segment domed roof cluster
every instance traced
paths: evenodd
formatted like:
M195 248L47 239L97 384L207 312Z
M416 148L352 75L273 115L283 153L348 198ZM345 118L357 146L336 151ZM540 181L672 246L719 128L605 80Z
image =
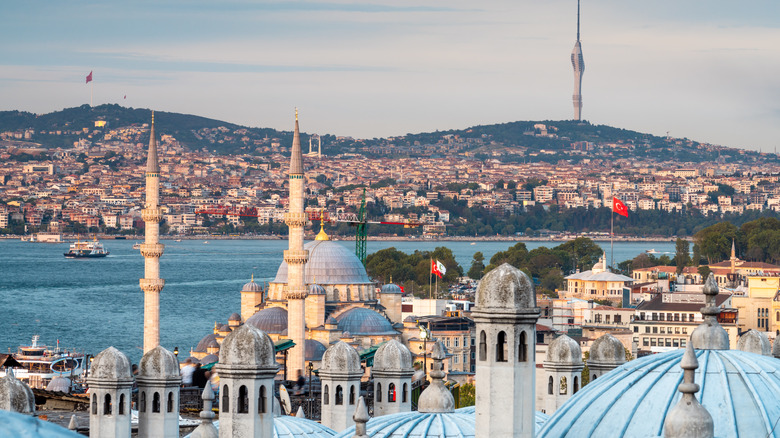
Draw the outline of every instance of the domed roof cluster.
M556 338L549 344L545 363L578 365L582 365L582 352L580 346L576 341L564 334Z
M339 331L348 332L352 335L395 335L399 333L394 330L392 324L386 318L375 311L367 308L355 307L344 312L337 316L338 325Z
M305 266L305 284L311 284L315 283L323 285L346 284L367 284L371 282L362 263L353 252L344 246L332 241L320 240L306 243L303 248L309 251L309 258ZM288 266L286 262L282 262L272 283L287 283L288 273Z
M536 299L532 283L528 276L520 270L508 264L504 263L486 274L479 283L476 293L476 306L481 310L485 311L489 309L512 309L516 310L536 307Z
M210 333L202 338L198 343L194 350L196 352L200 352L205 353L212 342L216 342L218 335L214 333Z
M413 363L411 353L407 347L397 340L393 339L381 345L374 354L374 360L372 370L373 372L382 371L391 371L412 370Z
M625 348L621 342L611 334L607 333L596 339L591 346L588 361L588 366L597 365L612 367L625 363L625 357L626 355Z
M536 411L534 416L535 422L535 426L537 433L542 427L546 421L550 418L547 414L537 411ZM475 415L476 410L476 406L467 406L469 407L460 408L455 410L456 413L464 414Z
M309 288L309 295L325 295L326 291L324 287L318 284L312 284Z
M145 354L141 360L139 368L139 374L144 377L167 378L180 378L180 372L179 363L176 356L170 351L159 345Z
M252 365L274 368L278 367L275 357L275 352L273 343L268 335L260 330L249 324L244 324L229 334L223 341L220 349L219 358L220 366L239 365L245 366Z
M283 307L268 307L257 312L246 320L245 324L251 325L267 333L276 334L280 334L288 328L288 312Z
M682 349L644 357L627 363L606 374L582 388L550 418L538 436L542 438L549 437L633 436L662 436L666 414L682 397L677 388L682 379L681 359L685 350ZM777 390L780 386L780 362L773 358L735 350L695 350L699 366L694 381L702 388L697 395L702 404L711 414L715 423L715 437L773 436L774 421L780 417L780 405L776 401Z
M102 351L95 357L90 370L90 380L101 379L123 381L132 380L131 365L127 357L120 351L113 347L109 347Z
M339 341L326 350L322 358L320 372L331 373L362 373L360 358L357 351L351 346L343 341Z
M381 293L384 294L401 294L403 293L401 289L398 285L391 283L390 284L386 284L381 287Z

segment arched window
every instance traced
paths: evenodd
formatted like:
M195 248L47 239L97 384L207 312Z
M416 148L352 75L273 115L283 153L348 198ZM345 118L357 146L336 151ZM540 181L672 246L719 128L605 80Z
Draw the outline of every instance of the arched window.
M174 410L174 398L173 393L172 391L168 393L167 408L167 412L171 414Z
M323 404L325 405L329 404L329 389L328 385L326 385L324 386L323 397Z
M335 395L335 404L338 405L343 405L343 390L341 386L342 385L337 385Z
M375 393L376 401L378 402L382 402L382 392L381 383L377 383Z
M595 380L597 379L597 375L595 374L593 374L591 381Z
M481 331L480 333L479 354L479 360L481 361L485 361L487 356L487 348L486 335L485 331Z
M160 395L158 392L155 392L153 396L152 407L152 412L155 413L159 413L161 408L161 404Z
M528 359L528 353L527 336L525 331L521 331L519 339L518 352L518 362L526 362Z
M118 409L118 414L120 415L124 415L125 413L124 404L125 406L125 394L120 394Z
M92 414L97 415L98 411L98 407L97 394L93 394L92 397Z
M247 387L242 384L239 388L237 403L236 413L242 414L244 413L248 413L248 394Z
M112 404L111 395L107 393L104 398L103 414L106 415L111 415L112 413Z
M266 405L267 401L266 392L266 388L263 384L260 388L258 400L258 413L266 413Z
M576 393L579 389L579 380L577 375L576 377L575 375L573 385L574 383L573 390L573 394Z
M139 406L140 404L139 411L142 412L146 412L146 396L145 391L142 391L140 395L140 399Z
M350 385L349 403L350 405L354 405L356 401L355 385Z
M220 407L220 411L223 412L228 413L229 411L229 389L228 385L223 385L222 396L222 402Z
M504 331L500 331L497 336L496 351L496 362L507 362L507 349L506 334Z
M396 400L396 392L394 383L390 383L388 386L388 402L395 402Z
M552 396L553 392L554 381L552 376L550 376L548 380L548 394Z
M406 403L408 399L408 395L407 394L408 388L407 383L405 383L403 384L402 397L402 402L405 403Z
M568 386L566 376L560 378L559 392L562 396L568 393Z
M776 321L780 321L780 312L779 310L776 314Z

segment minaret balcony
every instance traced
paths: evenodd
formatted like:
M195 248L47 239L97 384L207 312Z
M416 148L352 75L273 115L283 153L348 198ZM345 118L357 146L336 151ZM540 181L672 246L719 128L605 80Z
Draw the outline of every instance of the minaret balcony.
M140 245L140 252L143 257L147 258L151 257L153 258L157 258L161 257L164 251L164 245L159 243L155 244L147 244L145 243Z
M301 227L305 226L308 220L306 213L295 213L289 212L284 214L284 218L285 222L288 226L293 227L297 226Z
M284 250L284 261L288 263L288 265L293 264L305 264L308 260L308 250Z
M294 299L304 299L308 296L308 292L305 288L301 289L291 289L285 285L284 290L284 295L287 300Z
M142 218L145 222L158 223L162 221L162 210L159 208L147 208L142 209Z
M140 288L145 292L153 292L160 293L164 287L165 283L165 279L139 279Z

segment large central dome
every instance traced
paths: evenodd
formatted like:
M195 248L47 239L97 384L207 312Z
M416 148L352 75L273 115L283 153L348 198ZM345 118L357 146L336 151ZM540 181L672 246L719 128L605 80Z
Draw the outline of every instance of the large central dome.
M350 284L354 285L371 283L364 266L354 253L342 245L331 241L320 240L306 243L303 248L309 251L309 259L305 266L305 281L307 285L315 283L323 285ZM282 262L272 283L287 283L288 273L288 266L286 262Z

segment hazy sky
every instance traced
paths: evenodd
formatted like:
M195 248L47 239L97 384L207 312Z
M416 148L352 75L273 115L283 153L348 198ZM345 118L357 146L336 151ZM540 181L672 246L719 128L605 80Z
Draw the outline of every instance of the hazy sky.
M90 102L90 86L85 84L85 75L94 70L94 104L112 103L194 114L251 126L292 130L294 106L300 107L302 131L367 138L520 120L571 119L573 75L569 57L576 37L576 0L469 0L302 1L100 0L25 0L0 3L0 110L17 109L45 113ZM780 0L656 0L652 1L584 0L582 6L582 45L586 68L583 83L583 117L594 123L733 146L773 151L780 141Z

